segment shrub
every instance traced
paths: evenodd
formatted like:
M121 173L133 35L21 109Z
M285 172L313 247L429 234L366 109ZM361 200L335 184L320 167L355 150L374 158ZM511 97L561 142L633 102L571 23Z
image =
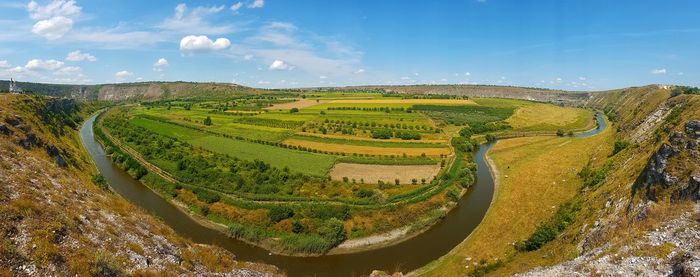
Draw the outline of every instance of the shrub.
M621 140L616 140L614 146L613 152L612 155L615 155L629 146L629 142Z
M106 181L103 176L104 175L98 174L92 176L92 182L100 188L104 190L107 190L108 188L107 182Z
M496 141L496 137L493 135L489 133L490 134L486 134L485 137L488 143L489 142L494 142Z
M295 107L290 109L290 113L298 113L299 111L299 109Z
M220 201L220 195L214 192L212 192L205 190L200 189L196 189L193 191L199 200L204 202L210 204Z
M548 220L537 227L535 231L527 240L516 243L515 248L520 251L531 251L539 249L546 243L555 239L557 235L573 222L577 212L580 210L581 200L575 200L572 202L568 202L559 207L556 213Z
M274 223L276 223L282 220L293 217L294 215L294 211L290 208L286 206L275 206L269 210L268 215L269 219Z
M356 192L355 193L356 196L360 198L369 198L374 196L375 194L375 192L371 190L365 189L361 189Z
M203 124L207 126L213 125L212 124L212 120L210 116L208 116L204 119Z

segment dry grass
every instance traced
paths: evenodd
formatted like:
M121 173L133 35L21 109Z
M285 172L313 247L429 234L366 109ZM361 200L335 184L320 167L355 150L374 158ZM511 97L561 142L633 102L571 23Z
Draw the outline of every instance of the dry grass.
M272 106L263 109L270 110L288 110L294 108L302 109L303 108L309 107L327 102L328 101L322 100L305 99L301 99L299 100L285 103L275 104Z
M363 179L367 183L375 183L381 180L390 183L394 183L395 179L399 179L402 184L406 184L411 183L411 180L415 178L420 183L421 178L430 181L440 170L440 165L381 165L361 164L339 163L332 168L330 175L333 180L341 180L345 177L358 180Z
M377 155L395 155L399 156L405 154L409 156L420 156L423 154L430 156L439 156L443 154L450 154L449 148L445 147L437 148L404 148L384 147L362 146L356 145L340 144L317 142L305 140L288 139L282 142L289 145L300 146L325 151L341 153L351 153Z
M454 105L476 105L475 101L468 99L355 99L349 100L344 99L342 100L336 100L330 101L330 103L337 104L419 104Z
M551 216L559 205L574 196L581 183L576 174L589 160L595 158L599 160L608 154L614 139L614 132L610 128L596 136L588 138L531 137L503 140L498 142L488 154L498 170L496 191L492 204L483 220L470 236L447 255L419 271L419 275L432 276L443 276L466 275L472 262L484 259L491 261L497 258L502 260L515 253L513 243L526 238L532 233L537 225Z
M593 119L594 113L589 110L567 107L562 107L549 104L535 103L518 108L511 117L506 120L514 129L519 130L544 131L556 131L556 129L573 130L582 130L592 128L594 123Z

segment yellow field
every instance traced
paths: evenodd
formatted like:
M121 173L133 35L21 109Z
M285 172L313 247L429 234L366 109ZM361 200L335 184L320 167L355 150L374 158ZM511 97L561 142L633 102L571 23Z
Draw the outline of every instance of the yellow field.
M589 110L566 107L562 107L550 104L535 103L523 106L515 110L513 115L506 120L514 129L519 130L544 131L556 131L557 129L570 130L583 130L593 128L594 124L593 118L594 112Z
M333 100L328 103L341 104L424 104L447 105L476 105L475 101L468 99L345 99L341 100Z
M320 104L327 102L328 101L323 100L301 99L296 101L292 102L277 104L275 104L272 106L264 108L264 109L269 110L287 110L293 108L297 108L299 109L308 107Z
M492 262L496 259L503 260L516 254L513 243L527 238L534 230L539 223L547 219L556 211L558 206L574 196L582 183L577 174L589 159L602 160L611 150L615 138L611 127L603 132L589 138L530 137L501 140L490 150L488 157L493 161L497 183L493 201L484 219L469 237L445 256L417 271L419 276L464 276L474 267L473 263L482 259ZM517 266L504 268L517 271ZM507 275L511 272L497 272Z
M442 154L450 154L449 148L445 147L439 148L402 148L380 147L353 145L328 143L317 142L304 140L291 139L287 139L282 142L289 145L300 146L326 151L344 153L352 153L376 155L395 155L399 156L405 154L409 156L421 156L423 153L429 156L438 156Z
M377 183L380 179L384 182L393 184L397 178L403 184L410 184L413 178L420 184L422 178L429 182L440 170L440 165L386 165L338 163L331 170L330 175L333 180L341 180L347 176L350 180L355 179L358 183L362 178L365 183Z

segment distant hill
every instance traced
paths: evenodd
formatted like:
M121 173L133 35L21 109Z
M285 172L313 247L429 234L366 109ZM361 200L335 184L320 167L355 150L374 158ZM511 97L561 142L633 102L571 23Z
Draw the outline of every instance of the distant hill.
M541 88L535 88L504 86L480 85L395 85L383 86L357 86L322 88L313 88L308 90L359 91L376 91L389 93L410 94L431 94L454 95L460 95L472 97L486 97L509 98L548 102L581 103L587 100L592 94L588 92L574 92Z
M253 94L262 92L263 90L256 89L235 84L225 83L206 83L184 82L150 82L94 85L71 85L18 82L18 84L25 92L58 97L66 97L79 99L98 100L112 100L116 101L132 99L169 99L187 97L207 97L212 98L246 94ZM0 80L0 91L4 91L9 85L9 81L5 80Z

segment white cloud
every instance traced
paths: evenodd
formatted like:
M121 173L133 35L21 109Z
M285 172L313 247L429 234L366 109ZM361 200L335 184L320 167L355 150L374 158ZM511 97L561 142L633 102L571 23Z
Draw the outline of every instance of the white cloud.
M587 79L587 78L582 76L577 78L582 81L588 80Z
M177 5L173 17L168 18L161 23L158 27L168 31L182 34L183 33L198 33L214 35L229 33L234 31L234 27L231 25L214 26L207 22L211 17L225 9L225 5L217 6L200 6L195 8L188 12L188 7L183 2L182 4Z
M263 85L270 84L270 82L265 80L260 80L256 83Z
M206 36L199 36L189 35L181 39L180 46L180 51L199 52L203 52L216 51L225 49L229 48L231 44L229 40L225 38L217 38L214 42Z
M67 67L63 67L55 71L57 72L53 73L57 75L69 76L82 75L82 70L80 67L74 66L65 66Z
M290 65L281 60L275 60L270 64L269 69L270 70L290 70L294 69L294 66L290 66Z
M251 54L247 54L243 56L243 59L246 60L251 60L254 56Z
M262 8L264 5L264 0L254 0L254 1L250 3L247 7L250 8Z
M0 60L0 68L7 68L11 67L11 64L6 60Z
M164 58L161 58L153 64L153 70L159 72L163 71L165 68L169 66L169 65L168 61Z
M234 4L230 7L230 10L237 14L240 9L243 5L243 3L242 2L238 2Z
M361 68L356 71L355 72L356 74L360 74L365 72L365 70Z
M32 32L43 37L50 40L54 40L62 37L72 29L73 25L73 19L79 16L81 12L81 7L77 6L74 0L67 1L65 0L54 0L44 6L40 6L36 1L31 1L27 6L27 10L31 19L38 20L32 27Z
M81 14L81 7L76 5L76 1L72 0L68 1L62 0L54 0L45 6L40 5L34 1L30 1L27 7L27 11L29 12L30 18L37 20L47 19L59 16L64 17L75 17Z
M73 23L71 19L61 16L57 16L46 20L42 20L37 22L32 28L32 32L38 35L45 37L46 39L53 40L63 37L64 35L72 29Z
M117 79L124 79L130 77L134 75L133 73L125 70L114 73Z
M66 56L65 60L70 61L88 61L93 62L97 60L96 57L88 53L82 53L79 49L75 51L71 52Z
M52 59L48 60L31 59L33 60L28 61L26 65L25 64L25 69L30 70L46 70L53 71L58 69L62 67L64 64L63 62Z
M321 75L320 77L319 75L319 79L327 79L327 76Z
M401 80L410 80L410 77L406 76L401 77Z
M111 49L138 48L147 45L151 45L164 40L163 36L149 32L141 31L125 32L117 28L108 30L94 31L72 32L66 36L66 40L96 44L104 48Z
M471 76L471 73L470 72L466 72L465 71L464 76Z
M651 74L660 75L666 74L667 72L668 71L664 68L660 68L662 69L655 69L651 70Z

